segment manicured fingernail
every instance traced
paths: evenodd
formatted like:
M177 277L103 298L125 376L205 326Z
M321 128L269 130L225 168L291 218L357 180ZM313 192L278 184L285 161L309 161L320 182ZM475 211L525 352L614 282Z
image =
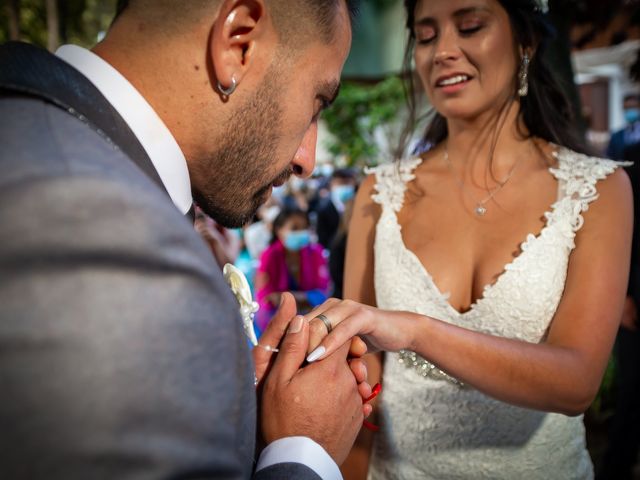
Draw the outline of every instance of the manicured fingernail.
M300 316L296 316L292 321L289 326L288 333L290 333L294 334L300 332L302 328L304 320L304 317Z
M321 346L317 348L312 352L311 352L307 358L307 362L311 363L317 360L322 356L323 356L326 351L325 347Z
M281 307L284 303L285 296L283 294L280 296L280 300L279 305Z

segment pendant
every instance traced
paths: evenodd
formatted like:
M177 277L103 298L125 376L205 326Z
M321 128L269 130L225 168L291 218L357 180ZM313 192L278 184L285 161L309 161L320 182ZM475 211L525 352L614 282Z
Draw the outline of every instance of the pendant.
M475 211L476 215L480 216L484 216L485 215L487 210L483 205L480 204L476 206Z

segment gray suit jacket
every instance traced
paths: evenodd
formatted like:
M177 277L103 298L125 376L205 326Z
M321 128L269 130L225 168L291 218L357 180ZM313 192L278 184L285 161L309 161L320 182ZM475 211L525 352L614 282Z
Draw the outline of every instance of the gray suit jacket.
M178 212L164 191L88 120L76 116L40 97L1 92L0 100L0 479L122 479L251 478L254 466L256 410L252 362L234 300L208 250L187 219ZM319 478L310 469L299 464L280 464L257 473L254 478Z

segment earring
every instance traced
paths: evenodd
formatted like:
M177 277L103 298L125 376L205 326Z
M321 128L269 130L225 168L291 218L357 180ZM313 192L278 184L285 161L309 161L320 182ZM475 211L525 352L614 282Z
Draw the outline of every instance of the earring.
M523 57L519 73L519 84L518 95L521 97L527 97L529 88L528 79L528 71L530 62L530 58L526 52Z
M219 81L217 81L217 88L222 95L227 98L232 94L233 94L236 89L237 85L237 82L234 76L232 76L231 81L231 85L227 88L223 87Z

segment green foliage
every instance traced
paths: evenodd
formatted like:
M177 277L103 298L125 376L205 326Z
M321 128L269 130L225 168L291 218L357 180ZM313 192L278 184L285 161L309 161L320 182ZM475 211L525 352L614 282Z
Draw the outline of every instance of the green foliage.
M333 106L323 114L323 118L327 125L329 131L333 137L326 146L334 156L343 157L347 166L375 165L380 154L376 139L377 132L393 124L404 105L404 93L401 79L394 76L374 85L364 85L351 82L347 82L342 85L341 91ZM391 144L395 139L388 139Z
M99 33L106 31L114 15L116 0L58 0L58 4L60 23L60 39L62 43L72 43L91 48L97 42ZM20 0L19 5L20 33L20 40L46 47L47 43L47 14L44 0ZM0 12L0 43L9 40L9 24L8 9L3 3Z
M369 0L377 10L383 10L397 3L398 3L399 0Z

